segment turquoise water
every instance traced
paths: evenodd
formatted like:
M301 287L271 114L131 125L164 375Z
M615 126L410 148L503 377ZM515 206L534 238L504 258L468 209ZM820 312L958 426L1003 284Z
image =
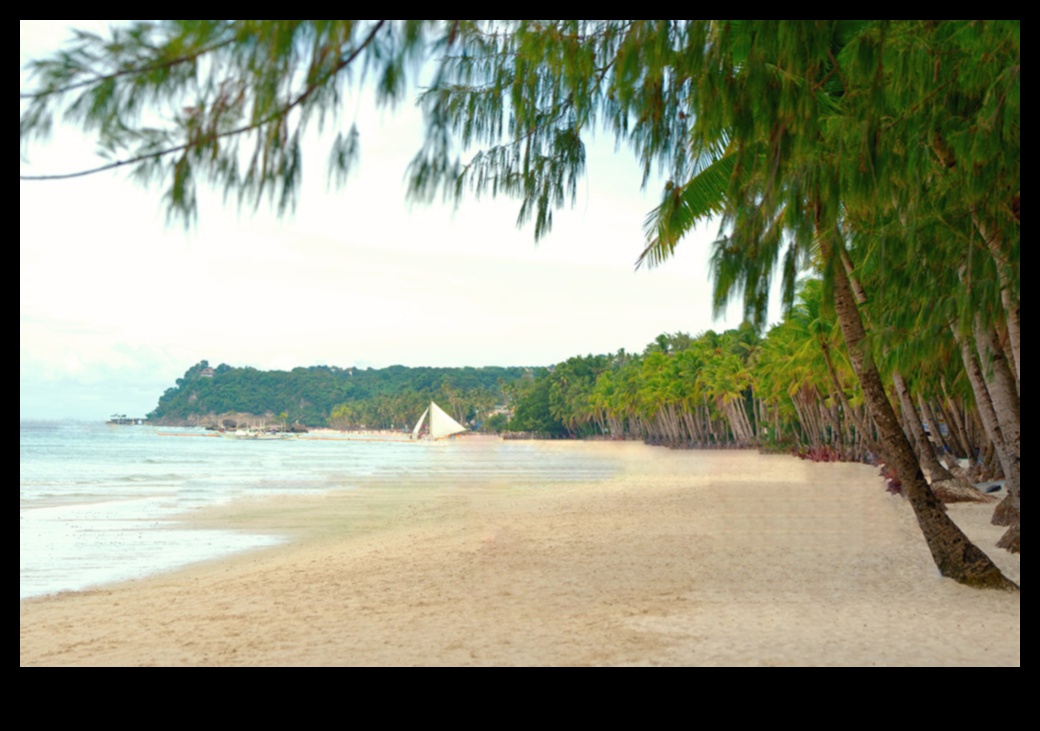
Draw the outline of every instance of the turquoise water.
M178 518L193 510L245 496L316 493L340 489L362 489L360 485L430 479L432 486L490 482L520 487L542 487L565 481L605 479L615 473L619 465L596 451L582 449L580 444L563 445L533 442L463 439L433 444L301 438L283 441L248 441L215 438L200 430L123 426L81 422L22 422L20 426L20 598L130 579L227 554L279 543L283 537L186 528Z

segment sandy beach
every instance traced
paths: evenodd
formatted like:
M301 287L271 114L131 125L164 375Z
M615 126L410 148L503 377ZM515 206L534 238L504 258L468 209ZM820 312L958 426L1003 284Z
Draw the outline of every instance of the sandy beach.
M746 451L677 452L627 442L582 446L624 455L622 474L608 481L520 489L507 484L375 484L327 495L270 498L214 508L191 518L197 526L288 533L288 544L124 584L20 602L20 664L27 665L461 665L1020 666L1020 594L968 589L938 575L906 501L886 493L875 468L852 464L816 464ZM950 505L950 514L1011 579L1020 583L1020 558L992 547L1004 529L990 525L991 505ZM545 450L566 450L571 443L544 443Z

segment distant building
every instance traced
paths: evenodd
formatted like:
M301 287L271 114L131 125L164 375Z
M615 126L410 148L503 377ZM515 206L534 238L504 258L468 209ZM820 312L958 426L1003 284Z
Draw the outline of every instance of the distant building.
M115 425L143 425L145 420L139 417L128 417L124 414L113 414L107 423Z
M209 378L214 378L214 369L211 367L206 367L200 372L200 377Z

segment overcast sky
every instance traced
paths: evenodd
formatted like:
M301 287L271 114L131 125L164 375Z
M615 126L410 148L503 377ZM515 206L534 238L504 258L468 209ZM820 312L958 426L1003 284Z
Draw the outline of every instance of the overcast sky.
M207 190L201 197L199 224L187 233L179 224L167 225L158 190L141 188L119 170L63 182L20 182L20 417L102 419L115 412L143 416L184 371L199 360L265 369L315 365L368 366L548 365L579 354L642 350L659 332L724 330L740 323L739 307L713 322L707 261L714 225L684 239L675 258L660 269L635 272L633 265L642 247L642 221L661 195L659 184L640 192L640 172L632 154L603 136L589 145L587 171L574 209L555 213L553 233L535 245L532 227L515 228L518 203L509 199L468 201L459 208L405 204L404 171L421 140L421 117L411 104L377 113L362 98L342 120L344 128L356 120L361 136L361 165L341 190L325 189L325 164L333 133L305 149L302 201L294 214L279 219L269 211L238 210ZM98 165L92 140L60 128L49 143L33 145L23 175L67 172ZM21 22L21 63L55 49L67 36L66 25L97 28L96 21Z

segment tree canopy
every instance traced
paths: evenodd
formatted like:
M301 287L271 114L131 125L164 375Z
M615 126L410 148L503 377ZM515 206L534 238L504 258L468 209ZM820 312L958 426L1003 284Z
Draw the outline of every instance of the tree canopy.
M79 31L63 50L29 65L33 88L22 92L20 139L24 158L61 117L96 135L105 163L89 171L58 171L58 177L127 167L138 180L160 184L170 213L189 221L197 212L197 185L208 184L243 203L271 202L281 212L291 211L300 187L303 135L311 126L332 131L328 162L330 178L342 184L360 149L357 130L342 118L349 95L371 93L379 104L393 105L418 88L426 135L408 170L409 194L417 200L503 194L520 199L518 223L533 222L536 239L551 229L553 209L572 203L584 168L584 140L598 129L633 151L644 169L644 184L655 169L666 174L661 205L648 215L644 263L662 262L694 224L717 215L725 216L714 263L719 303L743 291L749 316L762 320L772 268L781 261L790 306L798 271L812 264L817 219L843 220L847 235L864 230L887 237L910 234L915 245L926 226L941 226L948 238L970 237L979 227L997 237L1004 275L1017 264L1019 205L1020 32L1018 22L972 21L266 21L144 21L113 29L109 38ZM980 271L970 297L994 296ZM1012 296L1017 296L1016 278L1004 276ZM754 240L753 257L740 247Z
M1001 289L1016 300L1020 198L1020 24L1016 21L232 21L143 21L112 29L109 38L79 31L64 49L29 65L33 88L22 92L20 135L23 158L63 118L96 135L104 163L89 171L56 171L58 177L127 167L137 180L159 184L170 213L187 221L196 216L199 184L211 185L243 204L269 202L285 213L295 204L301 178L303 134L311 127L332 131L328 162L330 179L343 184L360 150L357 130L344 120L343 107L352 94L372 94L379 104L393 105L418 88L426 139L408 169L409 195L418 200L504 194L520 200L518 223L533 222L536 239L551 229L553 210L572 203L585 161L584 139L599 130L634 152L644 169L644 184L655 169L666 175L661 205L648 215L642 263L662 262L694 224L722 214L723 224L714 259L718 303L743 291L748 315L762 323L772 269L781 263L787 303L792 304L797 273L813 264L818 223L842 221L843 237L866 233L873 241L899 239L897 250L913 255L939 235L962 250L981 237L994 255L975 257L964 310L990 312Z

